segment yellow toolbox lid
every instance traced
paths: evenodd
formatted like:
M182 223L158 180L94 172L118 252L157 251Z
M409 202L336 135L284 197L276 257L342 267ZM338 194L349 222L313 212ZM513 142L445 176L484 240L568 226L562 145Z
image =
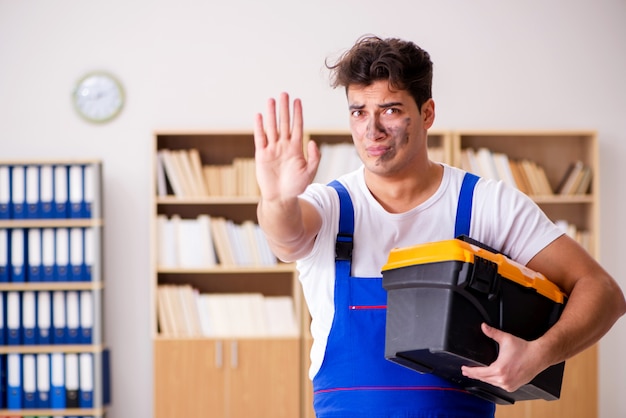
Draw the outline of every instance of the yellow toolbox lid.
M539 293L557 303L564 303L565 295L557 286L540 273L516 262L501 254L491 252L476 245L457 239L420 244L403 248L395 248L390 251L387 262L381 270L384 271L424 264L451 261L474 263L475 256L488 260L496 264L498 268L498 274L522 286L535 289Z

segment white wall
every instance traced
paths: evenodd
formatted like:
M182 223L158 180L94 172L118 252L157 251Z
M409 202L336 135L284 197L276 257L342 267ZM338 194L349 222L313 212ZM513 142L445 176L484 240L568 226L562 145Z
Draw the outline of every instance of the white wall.
M150 0L96 2L56 0L0 1L0 159L54 157L96 157L104 160L105 186L106 337L113 351L113 403L109 418L152 416L152 368L149 305L149 224L151 185L151 141L154 130L251 129L254 112L264 111L266 98L286 90L304 99L306 128L348 128L343 92L330 90L322 62L350 45L363 33L409 38L429 50L435 63L434 91L438 114L436 128L587 128L599 131L602 187L602 260L607 269L625 286L626 267L621 261L626 221L623 216L626 200L622 178L626 178L626 116L626 55L623 48L626 37L626 1L618 0L432 1L398 0L389 2L342 0L293 1L283 0L178 1ZM69 99L74 82L87 71L104 68L120 76L129 100L121 116L110 124L95 127L77 118ZM602 341L600 361L600 401L602 418L626 416L626 363L622 360L626 347L626 322L622 319Z

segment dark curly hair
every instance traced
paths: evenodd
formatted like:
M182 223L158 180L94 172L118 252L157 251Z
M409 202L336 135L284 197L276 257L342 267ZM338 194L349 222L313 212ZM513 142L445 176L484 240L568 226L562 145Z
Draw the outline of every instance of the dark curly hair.
M352 85L368 86L378 80L388 80L390 87L394 89L407 90L414 99L419 110L428 99L432 98L432 84L433 66L429 53L412 42L394 38L383 39L376 36L367 35L359 38L353 47L341 55L335 64L330 64L326 61L325 65L331 72L331 87L336 88L343 85L347 89Z

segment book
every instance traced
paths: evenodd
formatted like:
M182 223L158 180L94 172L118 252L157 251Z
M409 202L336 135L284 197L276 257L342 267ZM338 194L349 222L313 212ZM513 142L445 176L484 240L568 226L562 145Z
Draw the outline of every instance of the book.
M566 195L570 194L573 189L578 177L582 171L584 166L583 162L579 160L576 160L569 165L565 173L561 179L557 188L555 192L561 195Z
M186 197L185 189L183 185L183 181L182 174L179 169L172 152L168 149L162 149L157 152L162 161L165 175L171 187L175 197Z

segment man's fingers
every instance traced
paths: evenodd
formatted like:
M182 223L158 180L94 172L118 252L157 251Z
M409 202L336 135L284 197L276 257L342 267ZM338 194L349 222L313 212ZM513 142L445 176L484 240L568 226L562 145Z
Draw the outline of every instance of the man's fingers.
M261 149L267 146L267 136L266 136L263 124L263 117L261 114L257 114L255 118L254 131L254 143L256 149Z
M274 142L278 139L278 135L276 117L276 102L274 98L269 98L267 104L267 111L266 130L267 142Z
M286 93L281 93L279 100L279 134L284 138L289 139L290 135L291 127L289 103L289 95Z

